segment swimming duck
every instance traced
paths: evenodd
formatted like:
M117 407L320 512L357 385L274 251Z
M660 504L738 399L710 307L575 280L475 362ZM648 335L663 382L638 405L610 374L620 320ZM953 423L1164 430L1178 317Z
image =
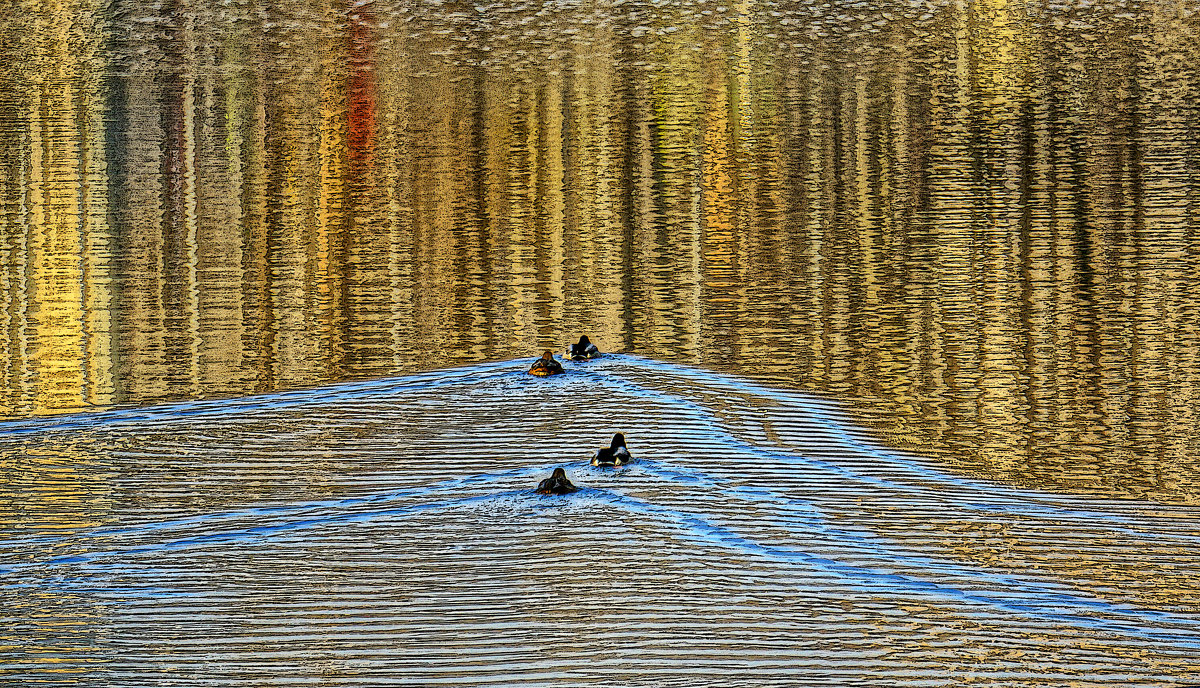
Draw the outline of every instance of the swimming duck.
M578 343L569 345L565 353L566 358L575 361L585 360L595 358L602 355L595 344L591 343L589 339L586 335L582 335Z
M622 433L617 433L614 436L609 447L605 447L596 451L592 459L591 464L595 466L618 466L630 463L633 459L626 446L624 437Z
M557 374L564 372L561 364L553 358L551 351L546 350L540 359L536 360L528 371L530 375L547 376Z
M541 494L564 495L575 491L578 489L567 477L563 467L555 468L550 478L545 479L540 482L536 490L537 493Z

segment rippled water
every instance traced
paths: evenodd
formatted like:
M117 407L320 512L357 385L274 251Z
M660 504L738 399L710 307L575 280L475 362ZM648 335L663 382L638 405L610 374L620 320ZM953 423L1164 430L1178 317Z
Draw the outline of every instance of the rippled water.
M1166 686L1200 682L1197 551L1200 474L1200 8L1193 2L664 2L183 2L21 0L0 10L0 603L0 683L113 685L794 683ZM547 381L520 374L535 355L585 333L614 355ZM620 429L640 461L616 472L589 468L586 457ZM559 464L585 489L567 499L538 498L529 490Z
M30 461L4 478L26 496L19 509L7 512L0 564L8 620L0 634L3 672L13 682L81 680L86 685L518 684L743 685L804 681L834 685L1167 685L1200 673L1200 610L1195 562L1200 523L1192 509L1014 490L946 473L923 459L882 448L829 401L692 368L615 355L545 380L526 376L522 360L290 393L7 423L2 428L5 467L22 451ZM587 458L616 431L625 431L637 462L620 470L591 468ZM531 489L557 465L584 489L567 497L536 496Z

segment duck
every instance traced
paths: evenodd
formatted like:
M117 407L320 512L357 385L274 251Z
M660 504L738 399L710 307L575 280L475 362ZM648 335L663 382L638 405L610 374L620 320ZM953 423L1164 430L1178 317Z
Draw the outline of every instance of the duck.
M553 357L551 351L546 350L540 359L536 360L528 371L528 374L539 376L546 376L559 374L564 372L562 365Z
M604 447L596 451L591 461L592 466L618 466L630 463L633 459L626 446L625 439L622 433L616 433L613 438L609 447Z
M540 482L536 490L537 494L562 495L577 491L578 489L568 478L563 468L559 467L554 469L550 478L545 479Z
M599 357L601 354L595 344L591 343L587 335L582 335L578 343L569 345L565 353L565 357L573 361L580 361Z

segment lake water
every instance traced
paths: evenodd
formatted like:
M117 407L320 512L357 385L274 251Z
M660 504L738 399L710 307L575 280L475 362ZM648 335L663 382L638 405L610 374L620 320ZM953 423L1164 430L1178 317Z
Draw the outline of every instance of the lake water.
M148 4L26 3L0 10L0 594L0 683L79 685L353 685L406 684L1174 686L1200 682L1200 402L1200 8L1193 3L689 2ZM610 355L544 381L522 374L535 357L587 332ZM588 467L588 454L621 430L638 462L616 471ZM537 497L530 489L559 465L584 489L565 498Z

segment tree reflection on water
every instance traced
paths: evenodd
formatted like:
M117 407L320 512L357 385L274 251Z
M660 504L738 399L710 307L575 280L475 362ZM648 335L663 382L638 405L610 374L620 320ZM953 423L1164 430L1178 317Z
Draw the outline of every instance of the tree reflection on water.
M0 54L0 267L2 407L10 417L181 398L234 396L535 353L588 332L602 347L701 365L849 398L892 442L912 445L966 471L1037 487L1196 500L1197 280L1197 15L1181 7L1061 6L1028 15L1025 5L922 8L884 2L858 8L679 2L652 6L507 5L484 12L447 6L274 3L271 8L81 5L72 24L48 7L8 20Z

